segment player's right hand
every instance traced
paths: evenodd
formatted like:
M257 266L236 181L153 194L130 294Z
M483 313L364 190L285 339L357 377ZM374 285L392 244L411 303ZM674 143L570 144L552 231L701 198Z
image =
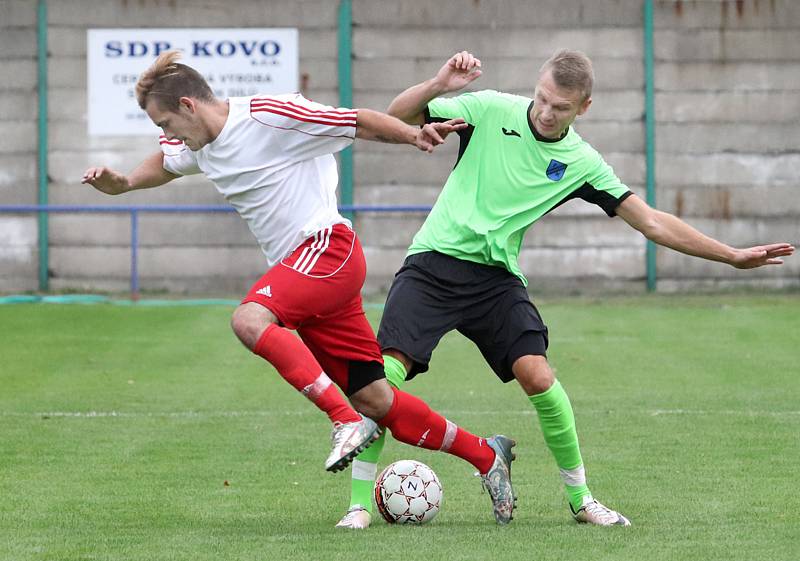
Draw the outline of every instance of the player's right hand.
M443 143L445 139L450 133L466 129L468 125L463 119L459 118L441 122L429 123L420 128L415 144L421 150L429 153L433 152L434 148Z
M446 92L458 91L482 75L480 60L467 51L463 51L452 56L441 68L437 73L435 79Z
M82 184L89 184L104 193L112 195L120 194L129 190L129 182L126 176L109 168L103 167L91 167L84 172L81 181Z

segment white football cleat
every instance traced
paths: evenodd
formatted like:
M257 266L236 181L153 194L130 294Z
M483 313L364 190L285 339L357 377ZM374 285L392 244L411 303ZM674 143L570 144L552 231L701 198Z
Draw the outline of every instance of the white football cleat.
M582 523L586 523L604 526L611 526L615 525L626 526L632 525L629 520L621 514L608 508L597 501L590 496L584 496L582 500L582 505L576 512L570 503L570 509L575 520Z
M381 429L372 419L362 416L360 421L348 423L334 423L331 437L332 445L332 450L325 464L325 469L332 472L337 472L347 467L353 459L379 437Z
M336 524L335 528L358 529L365 529L369 527L371 522L371 515L364 506L357 504L350 507L350 508L341 520Z

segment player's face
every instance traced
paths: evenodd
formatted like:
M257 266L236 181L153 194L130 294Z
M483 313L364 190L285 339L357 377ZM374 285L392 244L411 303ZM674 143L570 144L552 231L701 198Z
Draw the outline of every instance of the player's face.
M558 139L574 121L578 115L585 113L591 103L591 98L584 99L581 91L564 89L558 87L552 77L550 70L541 75L535 89L534 102L530 117L536 131L542 136L549 139Z
M162 108L155 98L150 98L147 103L145 110L153 122L160 128L168 139L179 139L191 150L196 151L206 145L210 140L208 129L197 112L196 102L190 98L181 98L178 111L171 111Z

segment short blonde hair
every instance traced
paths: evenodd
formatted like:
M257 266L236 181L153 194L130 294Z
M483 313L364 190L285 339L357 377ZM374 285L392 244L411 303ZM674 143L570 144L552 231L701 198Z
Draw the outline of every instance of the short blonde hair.
M150 97L157 98L160 108L171 111L178 111L180 97L190 97L207 102L214 101L214 94L207 82L199 72L188 66L177 62L181 55L179 50L169 50L159 55L152 65L141 74L136 84L135 91L138 104L144 110Z
M557 86L569 90L582 92L584 101L591 96L594 78L592 63L586 54L578 50L561 49L552 55L542 66L540 70L540 75L549 70Z

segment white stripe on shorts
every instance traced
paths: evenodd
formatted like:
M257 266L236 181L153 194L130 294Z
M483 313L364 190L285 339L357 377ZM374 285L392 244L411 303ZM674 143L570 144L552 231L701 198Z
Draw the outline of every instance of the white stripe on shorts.
M329 247L332 228L326 228L322 233L322 240L321 247L314 254L309 256L308 264L298 271L308 275L319 258L327 249Z
M314 242L305 247L296 261L292 267L297 270L300 263L304 261L309 251L311 251L319 239L319 232L314 233Z

